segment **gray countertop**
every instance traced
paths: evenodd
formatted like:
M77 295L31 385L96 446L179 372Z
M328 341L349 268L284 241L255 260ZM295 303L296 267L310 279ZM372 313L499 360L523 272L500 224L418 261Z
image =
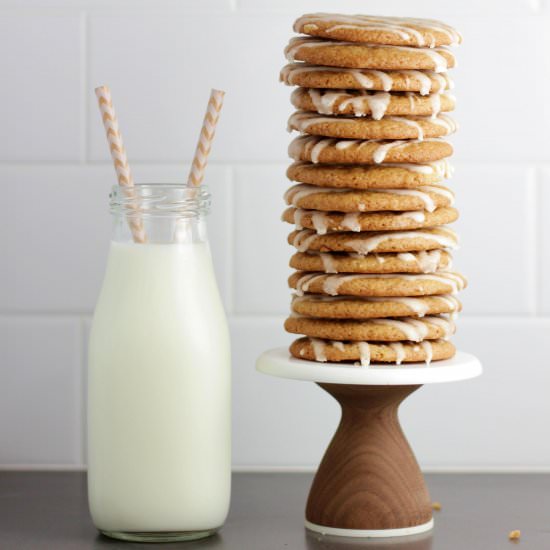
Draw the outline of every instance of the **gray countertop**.
M162 550L174 548L236 550L345 550L358 548L412 550L496 550L517 547L523 550L550 550L550 475L528 474L519 475L449 474L428 475L427 480L433 500L441 501L442 511L435 512L436 526L433 532L423 535L378 541L330 538L307 532L303 527L303 511L312 476L308 474L234 474L231 511L224 527L216 536L196 542L161 544ZM81 473L0 472L0 550L45 549L49 550L112 549L152 548L151 544L129 543L111 540L98 534L90 519L87 508L85 475ZM520 542L508 541L508 531L520 528L522 535Z

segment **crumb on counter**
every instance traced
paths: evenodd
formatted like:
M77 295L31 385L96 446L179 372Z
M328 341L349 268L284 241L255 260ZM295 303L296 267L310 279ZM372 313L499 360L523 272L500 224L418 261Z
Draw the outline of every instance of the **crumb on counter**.
M442 506L440 502L434 501L436 502L432 502L432 509L436 511L440 511L442 508Z
M519 540L521 536L521 531L519 530L513 530L509 532L508 536L509 540Z

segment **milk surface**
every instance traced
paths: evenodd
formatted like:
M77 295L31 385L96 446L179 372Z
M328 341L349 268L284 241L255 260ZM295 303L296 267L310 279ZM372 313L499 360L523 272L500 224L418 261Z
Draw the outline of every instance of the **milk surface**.
M222 525L228 512L230 492L230 350L227 324L213 272L208 243L170 244L128 244L112 243L104 283L95 312L89 347L88 458L89 505L94 523L102 531L183 531L213 529Z

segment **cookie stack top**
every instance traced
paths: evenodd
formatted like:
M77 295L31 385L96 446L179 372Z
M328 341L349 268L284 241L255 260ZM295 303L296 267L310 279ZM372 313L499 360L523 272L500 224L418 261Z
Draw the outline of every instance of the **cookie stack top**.
M296 227L287 240L298 249L289 262L296 271L288 280L293 289L292 314L284 324L287 331L305 336L292 343L290 350L293 356L318 361L353 361L365 366L373 362L399 363L450 358L456 352L448 339L455 329L451 318L462 308L454 294L465 286L465 278L451 270L451 250L457 246L457 235L446 225L457 219L453 192L443 184L451 171L446 159L452 154L452 146L443 138L456 131L456 123L447 113L454 109L453 84L446 71L457 63L449 47L461 43L461 36L454 29L437 21L407 18L309 14L298 18L293 30L306 36L293 37L284 51L290 63L281 70L280 79L288 85L297 85L290 98L297 111L290 116L288 128L301 134L290 143L289 154L294 161L286 173L295 184L284 194L288 206L282 218Z

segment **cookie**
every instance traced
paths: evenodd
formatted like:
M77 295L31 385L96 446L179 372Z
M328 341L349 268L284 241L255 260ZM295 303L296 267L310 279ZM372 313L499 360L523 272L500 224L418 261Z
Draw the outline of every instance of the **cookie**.
M338 138L361 139L419 139L448 136L456 130L456 124L450 116L444 115L433 117L407 116L386 116L380 120L376 120L370 117L366 118L325 116L305 111L297 111L290 116L287 126L289 130L294 130L313 135Z
M370 254L366 255L343 253L298 252L291 257L289 264L292 268L302 271L319 271L327 273L431 273L439 270L450 269L452 264L452 258L449 252L437 249L436 250L393 254Z
M305 184L299 184L293 186L286 191L284 198L287 204L300 208L315 210L353 213L364 212L425 210L432 213L436 208L450 206L454 203L454 195L451 190L443 186L423 186L415 189L371 190L350 190L334 188L320 188L316 186Z
M335 340L370 341L388 342L407 341L419 342L424 340L447 339L455 332L454 322L443 317L406 318L394 319L387 318L360 320L348 319L322 319L298 316L298 317L291 316L285 321L284 327L287 332L304 335L308 337Z
M439 21L428 19L358 15L346 15L326 13L304 14L296 20L293 26L294 31L316 37L352 42L362 42L374 44L421 47L427 47L432 48L444 45L458 45L463 41L460 33L448 25Z
M295 162L289 166L286 173L287 177L293 181L327 187L366 189L380 189L411 188L438 183L452 176L452 168L446 159L427 164L385 164L381 166L375 165L322 165L305 162Z
M295 272L288 279L289 287L295 289L297 294L301 295L307 292L315 294L323 294L331 296L341 295L374 297L405 296L423 296L449 294L454 294L466 287L466 280L460 274L452 272L441 272L426 274L338 274L332 275L316 272Z
M456 249L458 244L457 235L447 227L434 228L409 231L377 232L340 232L321 235L309 229L291 232L288 237L288 243L294 246L300 252L310 251L331 252L353 252L365 255L374 252L390 252L394 253L411 252L443 248Z
M430 71L405 70L401 71L383 71L351 69L347 68L315 66L304 63L290 63L281 69L280 80L286 84L310 88L349 89L363 89L377 91L419 92L422 96L432 93L438 93L453 89L454 85L447 73L437 73Z
M446 92L424 96L410 92L402 93L374 92L359 90L341 90L298 88L291 93L291 103L299 110L310 111L327 115L352 115L356 117L363 117L369 115L375 120L379 120L386 115L409 115L434 116L442 112L452 111L455 106L455 97Z
M298 230L305 228L314 230L320 235L330 232L354 231L353 232L396 230L409 230L444 225L455 221L458 217L458 212L455 208L449 207L438 208L432 212L421 210L402 212L373 212L365 213L354 212L346 214L335 212L324 212L290 207L284 211L281 220L294 224Z
M340 140L306 135L297 137L290 143L288 151L290 157L295 160L308 161L315 163L342 164L380 164L384 162L422 164L444 159L452 154L453 150L452 146L447 142L437 138L432 138L424 140L397 140L393 141L375 140Z
M456 352L454 345L448 341L440 340L417 343L402 343L398 342L389 344L366 342L354 342L328 341L304 337L298 339L291 344L289 351L296 358L320 362L358 362L361 366L366 367L373 363L394 363L398 365L404 363L425 362L429 364L431 360L441 360L453 357Z
M453 315L460 311L462 306L458 300L453 296L399 297L360 298L356 297L333 297L320 295L309 294L300 296L294 296L292 302L292 311L299 315L318 318L341 319L361 319L395 317L422 317L426 315L449 314Z
M452 52L445 47L427 48L418 48L402 46L396 46L378 45L340 41L320 40L308 37L296 37L291 39L285 50L285 54L288 61L302 61L316 65L363 69L390 70L429 70L438 73L444 72L455 66L455 58Z

